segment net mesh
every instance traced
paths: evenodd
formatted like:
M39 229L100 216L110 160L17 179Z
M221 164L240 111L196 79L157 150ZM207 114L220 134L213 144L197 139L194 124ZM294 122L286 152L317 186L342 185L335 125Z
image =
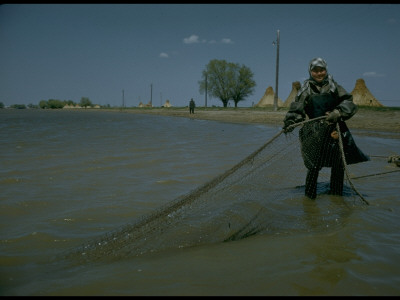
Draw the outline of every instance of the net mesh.
M187 247L209 243L217 243L238 240L257 234L284 234L289 231L305 231L305 223L301 220L304 216L304 211L298 208L299 200L304 199L307 170L306 165L307 149L324 146L311 140L313 135L302 133L303 144L299 140L300 132L305 125L321 121L315 119L296 124L292 132L285 134L281 131L243 160L222 174L185 195L181 196L131 224L126 225L104 235L93 241L89 241L80 247L69 252L66 256L78 262L130 257L166 249ZM363 170L356 171L358 166L363 164L345 165L349 176L345 176L343 194L339 201L341 205L351 202L363 205L362 196L349 181L349 177L362 175ZM319 172L316 190L318 195L329 195L331 168L323 167ZM324 227L328 221L334 225L344 210L339 210L337 215L331 215L331 221L326 217ZM304 142L308 147L304 148Z

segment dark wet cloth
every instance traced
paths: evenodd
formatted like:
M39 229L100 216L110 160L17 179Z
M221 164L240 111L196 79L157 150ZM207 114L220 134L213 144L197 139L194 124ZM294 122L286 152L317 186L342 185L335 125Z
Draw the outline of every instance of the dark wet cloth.
M307 114L310 119L319 116L325 115L325 112L332 110L335 108L339 110L341 114L341 119L345 121L353 116L357 112L358 108L353 102L353 98L351 94L348 94L344 88L336 83L329 74L326 79L320 85L312 79L306 80L296 96L294 102L291 103L289 110L285 117L284 121L289 120L293 120L296 122L300 122L305 120ZM319 98L324 99L322 104L319 103ZM314 107L321 107L317 112ZM310 113L313 115L308 115Z
M323 167L332 167L337 161L341 161L342 157L339 142L331 137L331 133L336 130L336 124L329 124L324 121L317 121L315 122L306 123L299 131L299 136L301 143L301 151L305 166L309 169L317 169L319 170ZM339 120L339 127L341 135L346 164L353 164L361 162L368 161L369 157L364 154L357 146L345 122Z
M345 156L346 164L353 164L361 162L368 161L369 157L364 154L357 146L345 122L344 121L352 117L357 111L357 107L353 102L352 95L348 93L330 77L330 80L327 80L321 84L317 84L314 80L307 80L292 103L284 120L285 124L290 121L299 122L304 121L307 115L311 119L323 116L329 111L336 109L340 111L341 119L338 121L341 134ZM301 143L301 150L305 166L309 169L315 169L319 170L323 167L331 167L336 161L341 160L341 153L338 141L331 137L331 133L336 130L336 125L323 120L321 121L311 122L307 123L300 129L299 136ZM335 88L331 89L333 83Z

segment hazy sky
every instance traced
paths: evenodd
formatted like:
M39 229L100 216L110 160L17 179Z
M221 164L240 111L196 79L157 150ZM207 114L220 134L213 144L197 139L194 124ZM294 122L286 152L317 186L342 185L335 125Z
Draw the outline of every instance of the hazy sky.
M213 58L246 65L253 71L256 84L255 93L238 105L243 107L255 104L260 100L268 86L275 88L277 47L273 45L280 30L279 79L278 97L283 101L288 97L294 81L303 82L308 76L308 62L315 57L322 57L328 62L328 72L350 93L353 89L357 79L363 78L371 93L385 106L400 106L400 96L397 90L400 83L400 5L396 4L177 4L64 4L0 4L0 101L6 105L17 104L38 104L40 100L54 99L79 101L83 97L88 97L94 104L122 106L122 89L126 106L138 106L139 102L148 103L152 97L153 106L161 106L168 99L173 106L186 106L193 97L199 107L205 105L205 95L200 94L198 82L205 67ZM223 106L218 99L208 97L207 105Z

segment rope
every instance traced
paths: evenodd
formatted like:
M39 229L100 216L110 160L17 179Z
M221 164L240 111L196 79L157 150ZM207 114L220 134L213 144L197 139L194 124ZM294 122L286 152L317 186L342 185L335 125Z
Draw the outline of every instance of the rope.
M347 165L344 153L343 144L341 135L339 125L340 124L336 123L336 127L339 134L339 144L344 167L344 170L347 178L352 188L367 205L369 205L369 203L358 191L355 187L350 179L349 173L348 172ZM315 121L319 120L326 119L326 116L323 116L319 117L307 120L297 123L288 126L288 129L294 128L298 126L306 123L311 121Z
M320 116L322 117L318 117L316 118L310 119L300 122L292 124L287 127L287 130L290 129L294 128L300 125L302 125L309 122L325 119L327 117L325 116Z
M358 191L353 184L348 173L347 165L346 161L343 147L343 143L340 130L339 125L340 124L336 123L336 128L338 132L339 136L339 144L341 152L342 159L346 176L352 188L360 197L368 206L369 204L369 203Z
M353 184L348 173L347 165L344 153L343 146L339 125L340 124L336 123L336 127L339 134L339 144L344 167L344 170L347 178L352 188L367 205L369 205L369 203L358 191ZM326 116L323 116L319 117L307 120L297 123L288 126L288 129L294 128L298 126L306 123L311 121L315 121L319 120L326 119Z
M196 189L191 192L187 195L182 196L176 199L176 202L169 204L162 210L149 215L147 218L142 219L142 221L137 223L134 227L139 227L150 222L159 217L167 215L183 205L188 204L194 200L198 196L205 193L218 184L231 174L238 170L242 166L253 159L264 149L281 135L284 131L283 129L278 132L264 144L258 149L245 158L240 162L227 171ZM293 128L306 123L326 118L326 116L322 116L317 118L307 120L297 123L288 126Z
M355 177L352 177L352 179L357 179L361 178L374 176L386 174L396 172L400 172L400 170L392 170L394 171L390 171L378 173L367 175Z

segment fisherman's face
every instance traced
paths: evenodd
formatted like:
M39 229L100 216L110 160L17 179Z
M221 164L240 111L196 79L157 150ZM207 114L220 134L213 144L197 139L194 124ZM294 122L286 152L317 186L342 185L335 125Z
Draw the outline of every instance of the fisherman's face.
M315 81L319 82L318 83L323 81L323 80L326 76L327 72L325 68L319 67L317 66L311 70L311 75Z

